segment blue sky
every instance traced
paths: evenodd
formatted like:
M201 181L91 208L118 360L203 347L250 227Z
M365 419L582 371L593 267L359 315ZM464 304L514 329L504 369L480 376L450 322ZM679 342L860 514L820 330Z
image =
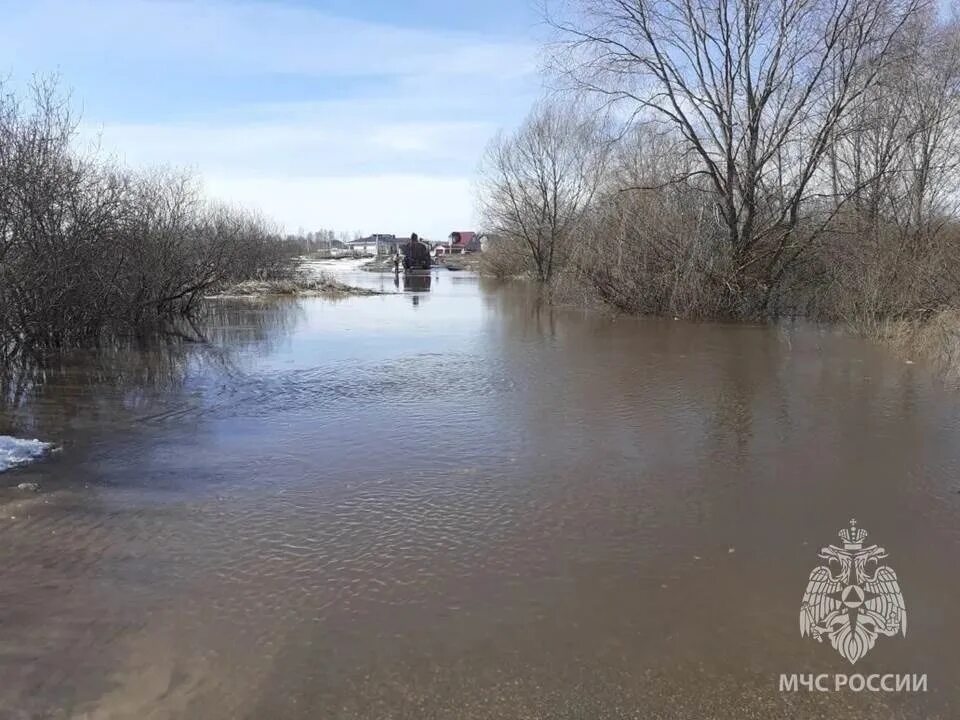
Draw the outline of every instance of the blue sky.
M35 73L58 73L81 113L81 134L131 166L170 164L199 170L211 195L262 210L291 230L327 228L373 232L419 232L435 237L476 224L472 182L483 147L498 128L516 125L540 92L538 65L541 28L534 0L486 0L482 2L303 0L244 1L230 0L0 0L0 69L18 85Z

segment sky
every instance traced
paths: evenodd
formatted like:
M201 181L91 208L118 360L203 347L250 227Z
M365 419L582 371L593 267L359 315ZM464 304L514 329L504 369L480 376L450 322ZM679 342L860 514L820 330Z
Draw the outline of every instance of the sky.
M484 147L498 129L516 126L540 93L539 57L542 29L534 0L40 0L0 0L0 73L19 86L35 74L57 74L79 113L82 141L99 144L102 152L134 167L161 165L194 169L203 177L209 195L241 206L258 209L291 232L320 229L407 234L414 231L433 239L477 226L473 182Z

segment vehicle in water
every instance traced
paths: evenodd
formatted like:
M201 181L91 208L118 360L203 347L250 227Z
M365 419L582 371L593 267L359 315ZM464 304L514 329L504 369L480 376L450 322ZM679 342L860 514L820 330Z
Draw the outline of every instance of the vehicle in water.
M429 271L432 264L432 260L428 246L424 243L420 241L416 233L413 233L409 242L400 246L400 256L399 258L405 272L421 270Z

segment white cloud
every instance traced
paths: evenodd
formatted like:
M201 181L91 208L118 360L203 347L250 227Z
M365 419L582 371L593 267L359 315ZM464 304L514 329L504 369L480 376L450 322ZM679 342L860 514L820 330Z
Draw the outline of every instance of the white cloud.
M420 172L444 176L473 172L476 158L497 126L489 123L461 122L395 122L357 115L338 118L320 116L314 121L276 120L272 121L252 119L240 122L198 121L186 123L105 125L101 127L83 126L81 132L85 141L98 142L125 164L190 166L221 173L258 171L264 173L314 176L318 173L350 175L390 172L412 168Z
M33 0L29 3L15 2L4 8L4 44L10 59L16 56L48 57L51 50L80 63L101 60L111 55L122 55L128 67L143 64L195 65L206 73L243 76L285 73L316 76L403 75L426 73L460 76L480 71L505 77L523 75L533 70L534 57L525 43L482 39L468 34L403 28L336 17L309 7L279 2L243 2L176 0Z
M526 42L429 29L410 29L334 17L306 6L286 3L165 0L39 0L9 5L0 0L6 18L0 29L0 64L20 75L59 68L78 99L92 98L81 129L85 138L99 137L102 148L128 164L187 166L199 171L219 197L262 209L290 229L318 226L388 232L417 231L436 235L471 223L473 200L469 184L487 139L501 126L517 123L538 90L535 48Z
M356 177L309 177L292 179L285 177L236 177L208 176L206 186L211 195L249 207L259 207L269 216L285 219L288 230L330 228L361 231L365 233L384 232L401 234L416 232L430 239L441 239L453 230L472 226L475 220L470 192L470 178L441 178L412 175L384 175Z
M201 173L212 196L259 211L283 223L288 230L326 228L375 232L419 232L433 238L444 236L453 229L473 225L471 178L479 153L493 126L473 123L393 123L344 119L310 122L197 123L158 125L119 125L100 128L101 144L126 165L139 166L168 165L193 168ZM84 134L91 138L95 129L86 128Z

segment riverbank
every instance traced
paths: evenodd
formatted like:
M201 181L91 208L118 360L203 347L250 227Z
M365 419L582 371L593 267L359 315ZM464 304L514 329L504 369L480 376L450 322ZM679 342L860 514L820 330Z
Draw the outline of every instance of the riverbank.
M934 313L924 319L893 321L878 324L875 328L861 329L860 333L878 340L893 347L909 363L919 361L930 365L941 375L952 380L960 379L960 309L947 309Z
M461 270L478 272L482 272L483 266L482 260L483 256L481 254L471 253L472 254L452 255L444 258L441 265L450 270Z
M208 299L281 296L316 297L329 297L370 296L383 294L378 291L349 285L325 275L311 276L305 274L291 278L276 280L249 280L229 286L214 294L206 296Z
M430 269L445 269L453 271L465 271L482 272L482 256L478 254L466 254L445 257ZM384 258L375 258L360 265L360 269L369 272L393 272L395 268L393 256Z

